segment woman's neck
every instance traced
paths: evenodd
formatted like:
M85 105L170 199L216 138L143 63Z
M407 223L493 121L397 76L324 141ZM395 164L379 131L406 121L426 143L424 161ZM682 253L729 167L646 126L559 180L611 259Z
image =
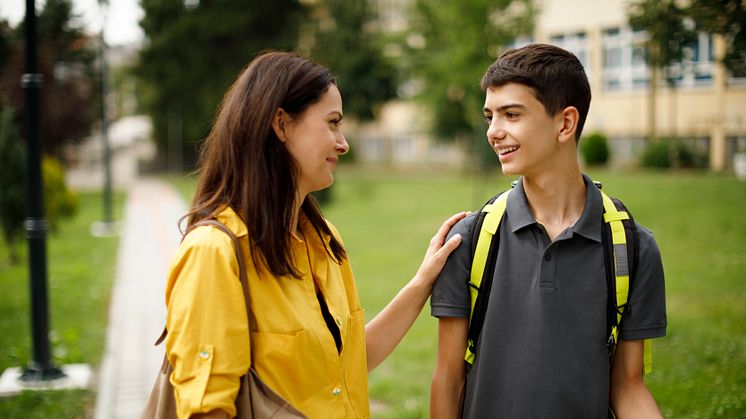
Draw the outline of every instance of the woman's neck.
M290 221L289 230L290 234L298 238L302 238L302 233L299 228L299 222L302 205L308 195L303 195L298 193L294 202L293 207L292 217Z

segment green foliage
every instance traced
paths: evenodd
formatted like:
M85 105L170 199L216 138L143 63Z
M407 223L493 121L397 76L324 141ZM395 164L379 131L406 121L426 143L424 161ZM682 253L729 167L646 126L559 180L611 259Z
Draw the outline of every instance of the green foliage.
M720 34L726 38L726 50L722 61L734 76L746 76L746 3L739 0L692 0L686 8L678 5L682 3L671 0L643 0L630 5L629 22L633 28L646 30L650 36L645 45L647 62L651 65L665 70L669 84L673 84L673 78L677 75L670 71L670 66L684 60L683 48L696 42L696 32L701 31L711 34ZM690 26L690 21L695 24Z
M141 24L148 42L141 51L136 74L142 82L143 106L152 119L154 127L153 134L160 152L183 146L188 160L193 160L196 143L206 136L220 99L241 69L259 52L266 49L293 49L296 45L299 25L303 18L303 8L297 0L281 0L269 2L256 0L242 0L201 1L191 8L183 0L143 0L141 4L145 14Z
M0 226L3 234L3 238L9 249L9 257L12 262L18 262L17 242L23 235L23 221L26 215L25 200L25 156L22 139L14 121L14 109L10 106L6 106L0 110L0 159L3 163L3 168L0 172Z
M592 166L603 166L608 163L610 151L607 137L601 133L596 132L585 137L580 140L580 148L585 164Z
M468 138L476 131L484 131L481 108L484 100L484 94L479 87L479 83L486 69L517 36L532 33L535 10L532 2L528 0L478 0L466 2L456 2L444 0L415 0L410 19L410 31L404 35L404 48L407 53L405 65L409 80L403 84L409 87L433 114L433 131L438 137L448 140Z
M689 9L689 14L699 29L712 34L719 34L726 37L726 51L723 60L726 66L736 77L746 77L746 2L738 0L692 0Z
M93 62L96 57L95 46L83 29L81 22L73 12L71 0L46 0L37 20L38 56L38 71L44 77L41 92L41 121L40 137L45 153L63 158L62 148L66 144L80 140L89 134L92 124L98 119L100 107L99 77ZM15 28L5 27L0 21L0 91L2 95L0 107L11 106L17 111L14 120L19 127L25 116L24 96L20 84L21 77L24 72L25 50L24 23Z
M377 105L396 97L396 68L382 53L382 37L375 24L378 17L373 10L371 1L322 0L317 3L311 24L311 31L314 35L313 44L309 51L312 58L328 66L337 79L343 99L345 111L361 120L369 120L373 118Z
M44 196L45 212L48 223L52 230L56 229L59 223L62 218L68 218L74 215L77 209L78 203L77 195L67 188L64 171L60 163L53 158L46 156L42 160L42 165Z
M684 47L691 46L696 40L696 33L685 25L685 20L688 16L686 10L678 5L675 0L643 0L631 4L629 10L629 24L636 30L646 30L648 37L644 44L646 62L651 66L663 69L667 82L673 87L676 75L672 70L672 65L679 63L684 59Z
M101 193L81 193L79 211L71 218L59 223L57 234L49 236L48 248L50 331L53 361L57 365L77 363L99 364L103 355L108 317L108 306L115 270L115 262L118 237L99 238L91 236L89 226L100 217ZM6 368L25 366L32 357L29 315L28 266L24 264L13 265L6 262L8 249L4 243L0 241L0 288L4 292L0 302L0 348L0 372ZM0 398L0 418L82 418L90 416L94 395L92 390L75 391L27 392L12 398ZM114 208L121 218L123 194L114 194Z
M26 176L25 155L22 139L14 122L13 107L5 107L0 113L0 161L4 161L4 167L0 174L0 224L3 234L3 238L9 249L9 257L12 262L18 262L17 245L23 234L23 223L27 215L26 204ZM74 215L77 205L76 196L66 187L63 168L58 161L51 157L45 156L42 162L42 170L46 219L53 230L61 219Z
M676 167L685 168L705 168L707 163L706 156L700 155L693 150L684 143L677 140L664 139L662 140L648 143L641 157L640 164L642 167L659 169Z

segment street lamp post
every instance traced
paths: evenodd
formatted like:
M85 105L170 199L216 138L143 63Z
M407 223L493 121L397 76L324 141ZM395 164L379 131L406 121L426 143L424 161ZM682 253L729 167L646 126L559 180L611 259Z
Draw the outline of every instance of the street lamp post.
M20 380L25 382L47 380L64 377L64 373L52 364L49 337L49 323L47 285L46 237L47 225L44 215L41 163L41 151L40 130L41 123L40 100L40 93L43 82L42 74L37 72L37 48L35 0L26 0L25 33L25 72L22 77L21 82L25 98L25 120L27 151L27 180L26 184L27 202L27 218L24 224L29 248L29 260L33 361L25 368Z
M107 99L108 95L108 77L106 53L107 53L107 47L105 39L105 30L107 18L107 12L108 0L98 0L101 13L101 29L99 35L99 60L101 99L101 130L103 175L103 220L95 222L91 225L91 231L94 236L101 237L106 237L118 235L118 224L113 221L112 210L112 188L111 151L109 133L108 103Z
M112 214L112 191L111 168L111 154L108 130L108 109L107 105L108 87L107 79L108 75L107 69L106 50L106 42L104 37L104 33L106 24L108 0L99 0L99 4L102 12L102 25L100 33L100 61L102 108L101 131L103 146L104 184L104 189L103 198L104 218L103 222L110 225L113 221Z

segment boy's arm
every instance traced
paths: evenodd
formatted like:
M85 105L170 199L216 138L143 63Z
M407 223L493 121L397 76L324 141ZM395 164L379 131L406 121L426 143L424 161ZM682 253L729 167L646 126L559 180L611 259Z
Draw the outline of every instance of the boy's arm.
M430 408L430 419L453 419L461 417L465 382L465 362L464 358L468 329L468 319L453 317L440 317L438 331L438 348L437 361L431 385Z
M663 418L652 395L646 386L643 377L644 340L620 340L617 346L610 372L610 403L615 416L620 419L629 418Z

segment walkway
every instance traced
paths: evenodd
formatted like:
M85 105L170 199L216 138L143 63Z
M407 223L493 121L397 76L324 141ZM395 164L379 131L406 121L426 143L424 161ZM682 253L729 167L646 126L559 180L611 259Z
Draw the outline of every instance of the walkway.
M164 325L165 317L164 289L168 265L180 239L176 221L186 212L186 204L173 188L163 182L150 179L138 179L128 189L119 249L115 283L112 291L106 349L99 374L95 414L95 419L139 418L162 361L164 346L154 347L153 343L160 334Z

